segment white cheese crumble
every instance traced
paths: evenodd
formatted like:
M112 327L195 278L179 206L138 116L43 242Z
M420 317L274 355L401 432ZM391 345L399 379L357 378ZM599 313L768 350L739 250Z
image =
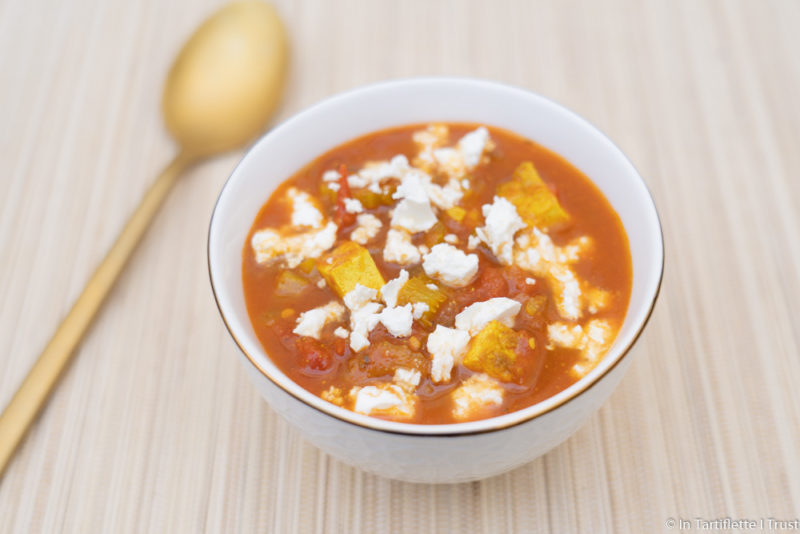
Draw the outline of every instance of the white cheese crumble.
M385 246L383 252L383 261L404 265L420 263L421 255L417 247L413 245L410 235L404 230L400 230L390 229L387 234Z
M381 298L388 307L396 307L398 294L401 289L409 279L409 273L404 269L402 269L396 278L388 282L381 288L380 293Z
M432 247L429 253L424 256L423 263L423 269L427 275L451 287L463 287L469 284L475 277L478 271L478 258L476 254L466 254L458 248L446 243L441 243Z
M425 285L427 288L432 290L436 291L440 288L435 284L433 283L429 283Z
M328 322L340 320L345 312L345 308L338 301L332 301L327 304L301 313L297 320L297 325L293 331L293 333L303 336L311 337L315 339L320 339L321 330Z
M547 348L551 349L557 346L581 350L582 361L577 362L571 369L576 376L583 376L596 366L609 347L613 339L613 330L610 323L606 320L600 319L592 319L583 327L577 324L573 325L562 323L550 323L547 328L548 338L550 342Z
M466 351L470 336L468 332L439 325L437 325L435 330L428 336L427 343L427 349L432 358L431 367L431 376L434 383L440 383L449 381L451 377L451 371L456 362L458 362Z
M336 170L328 170L323 173L322 178L323 182L337 182L341 179L341 174Z
M536 283L536 279L530 277L526 277L525 279L525 283L528 285L535 285Z
M426 179L423 183L432 204L443 210L454 207L463 198L464 194L462 183L455 178L452 178L443 186L433 183L428 175L424 175Z
M447 243L455 245L458 244L459 240L457 236L454 234L448 234L444 236L444 241Z
M421 374L419 370L415 369L397 368L394 373L393 380L396 384L407 389L412 389L419 385L421 378Z
M424 302L414 302L413 305L413 318L416 320L420 319L426 312L430 309L428 304Z
M344 401L341 389L335 386L330 386L327 390L323 391L320 395L321 398L338 406L343 406Z
M552 267L550 273L556 290L556 304L561 314L566 318L574 320L578 319L581 314L581 290L578 279L571 269L563 265Z
M488 130L484 127L480 127L461 138L455 147L438 148L431 151L433 159L438 165L439 169L451 177L460 180L467 172L477 166L480 162L484 152L488 147L490 142Z
M325 280L324 278L320 278L316 283L316 284L318 288L322 289L327 285Z
M404 306L398 307L388 307L383 309L380 313L380 321L386 328L389 333L396 337L406 337L411 335L413 318L411 303Z
M492 204L483 205L482 210L485 220L485 226L476 228L475 231L478 238L488 245L501 264L509 266L512 262L512 256L514 241L514 236L517 231L525 227L525 224L517 213L515 206L503 197L495 196Z
M503 401L503 387L494 379L485 374L479 374L471 376L452 392L453 405L453 416L458 419L464 419L478 415L479 412L484 409L501 405Z
M323 228L296 234L286 235L275 229L269 228L256 232L251 239L251 245L254 250L257 263L264 263L277 258L283 258L289 268L294 268L308 258L316 258L329 249L334 245L338 228L335 223L330 222Z
M480 332L489 322L496 320L509 327L513 327L514 321L521 308L521 304L517 301L506 297L496 297L485 301L473 303L457 315L455 319L455 325L457 329L468 332L473 336Z
M350 334L349 330L343 327L337 327L334 331L334 336L344 339L348 338Z
M402 228L414 233L429 230L438 220L431 207L428 195L423 184L420 172L409 172L404 177L401 184L393 195L394 199L402 199L396 206L392 214L391 224L392 228Z
M344 201L345 211L348 213L356 214L360 213L364 211L363 205L361 203L358 199L350 198L345 198Z
M379 384L352 388L349 396L355 396L354 411L367 415L387 415L404 418L412 417L415 409L415 396L408 393L401 387L395 384Z
M408 172L410 168L408 160L404 155L397 155L389 161L373 162L369 162L357 173L348 176L348 185L353 188L367 188L372 191L377 193L381 193L380 184L390 178L401 178Z
M356 218L357 226L351 233L351 240L362 245L365 245L378 234L382 226L382 223L380 219L374 215L369 213L358 214Z
M355 288L343 296L344 303L350 311L350 346L353 351L358 352L369 345L368 334L379 323L382 305L373 301L377 295L377 290L366 287L360 284L356 284Z
M343 296L343 300L346 306L352 311L362 307L371 301L374 300L377 295L377 291L375 289L367 287L361 284L357 283L354 288Z
M517 237L513 257L516 265L540 277L546 278L553 290L556 307L562 317L572 320L580 319L582 312L582 292L581 285L570 265L578 260L582 252L591 245L591 240L584 235L563 247L556 246L550 237L536 228L523 232Z
M307 192L299 190L296 188L292 187L287 190L287 195L291 201L292 205L291 226L318 228L322 225L323 219L323 215L317 206L314 200Z
M466 166L471 169L478 165L485 149L486 149L489 141L489 131L482 126L462 137L458 143L458 148Z

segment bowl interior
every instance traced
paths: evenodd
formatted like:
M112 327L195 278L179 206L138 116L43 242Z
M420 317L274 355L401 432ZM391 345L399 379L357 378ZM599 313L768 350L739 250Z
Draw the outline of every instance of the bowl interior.
M300 113L269 132L245 155L223 188L213 214L209 232L209 267L212 284L223 319L237 343L251 362L272 381L299 400L337 417L363 426L404 433L427 434L476 432L510 425L547 411L584 390L613 366L633 343L646 322L658 291L663 267L663 244L659 220L650 194L632 164L606 136L578 115L539 95L496 83L469 79L428 78L387 82L358 89L330 98ZM555 396L517 412L481 421L443 425L416 425L381 420L354 413L327 403L296 385L271 362L257 338L248 318L241 281L241 256L244 240L258 211L277 185L320 154L354 137L393 126L434 121L475 122L509 129L560 154L587 175L603 192L619 215L628 235L633 263L633 284L628 312L614 344L598 366L578 382Z

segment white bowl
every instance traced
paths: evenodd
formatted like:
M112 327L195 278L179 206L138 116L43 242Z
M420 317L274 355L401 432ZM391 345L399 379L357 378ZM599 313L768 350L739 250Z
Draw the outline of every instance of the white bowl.
M422 78L386 82L360 88L329 98L297 114L265 135L243 158L222 189L210 222L208 249L210 279L221 316L241 352L241 360L256 387L274 409L316 446L344 462L387 477L417 482L457 482L474 480L498 474L526 463L564 441L598 409L616 387L631 361L626 357L647 322L659 291L663 268L663 242L658 214L647 188L629 160L603 133L575 113L534 93L496 83L472 79ZM505 128L552 149L582 171L600 188L619 215L628 235L633 263L633 284L628 312L614 344L596 368L569 388L539 403L512 413L479 421L441 425L422 425L380 420L336 407L297 385L272 362L256 336L246 310L242 282L242 248L256 214L277 186L320 154L352 138L387 127L434 121L473 122Z

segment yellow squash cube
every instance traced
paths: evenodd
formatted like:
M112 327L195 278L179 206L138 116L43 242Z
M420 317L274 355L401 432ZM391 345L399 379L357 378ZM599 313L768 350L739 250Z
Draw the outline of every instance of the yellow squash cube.
M557 198L540 176L531 162L523 162L516 168L510 181L500 185L497 189L497 194L505 198L515 205L520 216L526 224L544 229L569 221L570 217L560 204Z
M422 314L419 320L421 324L427 327L433 327L432 319L447 298L443 291L429 278L424 276L414 276L407 281L398 292L397 304L401 306L411 303L424 303L428 306L428 310ZM436 286L432 288L431 285Z
M353 290L357 284L374 289L379 290L385 283L384 279L367 249L353 241L346 241L335 249L321 257L317 262L317 269L332 289L341 297Z
M510 382L517 381L524 371L518 360L517 349L522 336L511 328L496 320L487 324L474 338L463 360L464 366L476 372L482 372L501 381Z

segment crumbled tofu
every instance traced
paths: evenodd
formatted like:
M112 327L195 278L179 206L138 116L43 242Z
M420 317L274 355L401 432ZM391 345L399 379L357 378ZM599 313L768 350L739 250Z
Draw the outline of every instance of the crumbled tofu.
M476 254L466 254L458 248L446 243L441 243L432 247L431 251L423 257L423 269L427 275L451 287L463 287L472 282L478 272L478 258Z
M400 290L409 278L409 273L404 269L402 269L396 278L386 283L380 290L380 294L381 298L388 307L394 307L397 303L397 297Z
M515 319L521 308L521 304L517 301L506 297L496 297L485 301L473 303L457 315L455 319L455 325L457 329L469 332L470 335L476 335L489 323L496 320L509 327L512 327Z
M413 308L413 318L416 320L420 319L426 312L430 310L430 306L424 302L416 302L412 304Z
M279 230L269 228L256 232L251 239L251 245L255 253L257 263L266 263L272 260L283 259L288 267L293 268L309 258L317 258L332 247L335 242L338 228L335 223L330 222L324 227L307 231L302 233L288 234L283 229Z
M609 321L602 319L591 319L582 328L579 324L571 325L563 323L551 323L547 329L549 341L548 350L556 346L581 350L582 361L577 362L571 370L576 376L580 377L584 375L597 365L610 346L613 339L613 330Z
M332 301L327 304L301 313L297 320L297 325L293 331L293 333L304 336L320 339L320 334L323 327L329 322L340 320L345 312L345 308L338 301Z
M447 243L455 245L458 244L459 240L457 236L454 234L448 234L444 236L444 241Z
M331 386L320 394L320 396L322 399L327 401L338 406L343 406L344 402L342 391L339 387Z
M408 304L398 307L386 307L380 313L380 321L386 328L389 333L396 337L406 337L411 334L413 321L412 308L412 304Z
M421 380L421 374L418 369L396 368L393 378L394 383L408 390L412 390L417 386L418 386Z
M421 256L419 249L412 243L410 235L404 230L400 230L390 229L387 234L386 242L383 254L384 261L403 265L407 265L419 263Z
M497 381L484 374L477 374L472 376L468 379L452 392L453 406L453 416L458 419L465 419L477 416L483 410L501 405L503 401L503 388Z
M345 198L344 201L345 211L348 213L356 214L360 213L364 211L363 205L361 203L358 199L350 198Z
M328 284L339 296L343 296L354 288L358 284L372 288L376 290L381 288L385 282L369 252L366 248L352 241L345 241L324 257L317 262L317 268Z
M408 172L392 198L401 199L394 209L391 220L391 227L405 229L412 233L428 230L438 221L431 207L430 201L419 172Z
M492 204L486 204L481 208L485 219L485 226L476 228L475 231L478 238L487 244L501 264L509 266L512 262L512 256L514 241L514 236L517 231L525 227L525 224L519 216L514 205L504 198L495 196Z
M380 313L382 305L374 301L377 295L377 290L357 284L355 288L343 297L345 304L350 311L350 346L353 351L358 352L369 345L368 334L377 325L380 320Z
M433 382L439 383L450 381L452 368L461 358L465 352L470 339L469 333L461 330L446 327L441 325L437 325L435 330L428 336L427 343L427 349L432 358L431 367L431 375Z
M355 396L354 411L367 415L382 415L400 418L409 418L414 415L415 409L416 397L408 393L401 387L395 384L379 384L353 388L350 393L351 397Z
M380 219L374 215L369 213L358 214L356 218L357 226L351 233L351 240L362 245L365 245L377 235L382 227L382 223Z
M306 227L317 228L321 227L324 218L315 201L309 194L296 188L292 187L288 189L287 194L292 203L291 225L297 227Z
M337 327L334 331L334 336L344 339L348 338L350 334L349 330L343 327Z

